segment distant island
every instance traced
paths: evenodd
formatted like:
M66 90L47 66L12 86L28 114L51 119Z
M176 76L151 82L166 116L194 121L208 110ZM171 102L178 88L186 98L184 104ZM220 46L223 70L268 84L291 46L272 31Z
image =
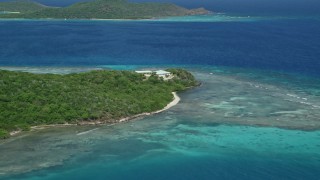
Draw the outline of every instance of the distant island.
M139 71L135 72L131 71L120 71L98 70L82 73L76 73L64 75L50 74L37 74L0 70L0 139L10 137L10 133L23 131L27 131L33 126L41 125L60 124L64 125L116 123L129 120L138 116L151 114L167 107L174 100L175 96L172 92L178 92L197 85L198 83L192 74L187 71L180 69L168 69L165 71Z
M39 3L27 0L15 0L17 1L0 2L0 18L14 18L37 19L49 18L56 19L148 19L165 17L176 16L199 15L207 14L212 13L204 8L192 9L188 9L169 3L133 3L126 0L97 0L88 2L84 2L76 3L70 6L66 7L52 7L43 5Z

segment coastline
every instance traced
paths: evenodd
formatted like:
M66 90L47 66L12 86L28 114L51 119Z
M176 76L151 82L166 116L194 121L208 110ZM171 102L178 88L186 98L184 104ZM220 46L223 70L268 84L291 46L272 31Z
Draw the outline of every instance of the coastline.
M167 17L151 18L147 18L127 19L111 19L113 18L108 19L90 18L85 19L79 18L62 19L60 18L1 18L0 16L0 22L1 20L6 21L112 21L118 21L120 22L125 21L123 22L130 21L156 21L165 19L170 18L185 17L189 17L192 15L187 15L189 16L173 16Z
M141 117L147 116L160 113L167 110L176 105L180 102L181 99L180 98L177 94L176 92L172 92L173 96L174 96L172 101L168 104L163 109L156 111L148 113L143 113L129 117L123 118L119 120L119 123L124 122L126 122L136 118Z
M114 125L120 123L128 122L128 121L143 117L152 115L160 113L165 111L173 107L179 103L181 99L177 94L176 92L172 92L173 96L173 100L164 107L163 109L151 112L147 112L131 116L112 121L113 122L107 121L103 121L99 120L93 121L83 121L75 123L56 124L48 125L44 125L32 126L30 129L31 131L45 129L45 128L56 127L76 126L95 125L103 125L107 124ZM10 133L10 137L20 134L23 131L13 131L11 132Z
M146 18L123 18L125 19L113 18L106 19L100 18L1 18L0 16L0 21L70 21L86 21L90 22L94 21L101 22L105 21L106 22L140 22L138 21L143 22L164 21L169 20L170 22L170 18L172 18L177 19L174 21L180 21L185 22L179 18L194 17L216 17L224 14L217 13L213 13L215 14L209 14L193 15L173 16L154 17ZM244 17L242 18L246 18L248 17Z

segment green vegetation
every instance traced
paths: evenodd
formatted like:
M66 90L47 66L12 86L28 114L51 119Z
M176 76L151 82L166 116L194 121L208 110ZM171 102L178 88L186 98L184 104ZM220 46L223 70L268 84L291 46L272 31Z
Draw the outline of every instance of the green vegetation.
M173 97L171 92L184 90L189 87L197 85L195 78L189 72L179 69L168 69L176 76L167 82L155 75L146 79L144 75L128 71L105 71L105 70L74 74L63 75L45 74L35 74L20 72L0 71L0 138L8 137L8 132L16 130L29 130L30 126L48 124L75 123L82 121L88 121L101 120L107 122L113 122L121 118L130 116L142 113L155 111L164 108L171 101Z
M17 1L4 3L0 3L0 10L5 11L15 11L22 12L19 14L4 14L0 15L0 18L45 18L68 19L146 19L159 17L176 16L180 16L198 14L206 14L210 12L202 8L191 10L186 9L173 4L167 3L132 3L125 0L96 0L94 1L77 3L65 8L50 7L46 7L38 4L31 1Z
M0 139L4 139L9 137L10 136L8 131L4 129L0 129Z
M32 1L26 1L28 0L23 1L22 0L18 1L14 1L4 2L0 2L0 11L16 12L25 13L39 11L47 7L43 5Z

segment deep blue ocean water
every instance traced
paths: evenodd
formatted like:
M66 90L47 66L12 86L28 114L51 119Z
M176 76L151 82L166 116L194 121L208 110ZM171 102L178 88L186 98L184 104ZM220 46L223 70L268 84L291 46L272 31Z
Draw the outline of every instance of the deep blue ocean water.
M189 22L165 21L104 21L6 20L0 20L0 65L2 69L19 69L35 72L48 72L61 73L87 70L91 68L133 69L175 66L187 68L202 82L203 86L180 94L182 100L177 106L161 114L134 121L113 126L60 128L55 128L26 133L0 143L0 179L169 179L209 179L261 179L265 180L276 179L316 180L320 178L320 133L319 129L320 109L320 22L318 18L253 18L241 19L206 17L204 22L197 22L191 17ZM232 6L223 6L222 2L220 7L228 7L236 12Z
M182 23L176 22L113 22L65 21L0 21L0 64L8 66L38 65L45 66L81 66L104 65L139 64L188 64L230 66L267 69L304 73L312 75L319 75L320 71L320 49L320 21L300 19L298 20L268 20L248 22L218 22L212 23L198 22Z
M192 0L128 0L134 2L166 2L173 3L189 8L193 8L204 7L212 11L216 12L232 14L239 15L243 15L258 16L256 15L265 16L311 16L320 15L319 9L320 7L320 2L317 0L253 0L202 0L198 1ZM70 5L77 2L83 2L91 0L34 0L46 5L53 6L62 7ZM9 1L7 0L0 0L0 2L5 1Z

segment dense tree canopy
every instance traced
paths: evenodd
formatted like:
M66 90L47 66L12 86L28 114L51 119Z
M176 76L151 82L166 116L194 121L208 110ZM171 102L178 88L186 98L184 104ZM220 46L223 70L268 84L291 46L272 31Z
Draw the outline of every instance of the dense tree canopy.
M0 137L4 137L8 136L8 132L16 130L28 130L30 126L44 124L75 123L78 121L90 121L100 119L107 122L111 122L121 118L138 114L145 112L150 112L161 109L167 105L173 98L171 92L176 91L180 91L197 84L192 74L184 70L178 69L169 69L176 77L167 82L155 75L147 79L144 75L128 71L108 71L104 70L70 74L66 75L44 74L35 74L20 72L0 71Z
M199 14L207 14L210 12L202 8L190 10L170 3L133 3L126 0L99 0L84 2L79 2L67 7L50 7L46 6L30 1L23 1L19 1L7 2L0 3L0 11L16 11L21 13L14 13L0 14L0 18L41 18L70 19L146 19L160 17L175 16L179 16Z

